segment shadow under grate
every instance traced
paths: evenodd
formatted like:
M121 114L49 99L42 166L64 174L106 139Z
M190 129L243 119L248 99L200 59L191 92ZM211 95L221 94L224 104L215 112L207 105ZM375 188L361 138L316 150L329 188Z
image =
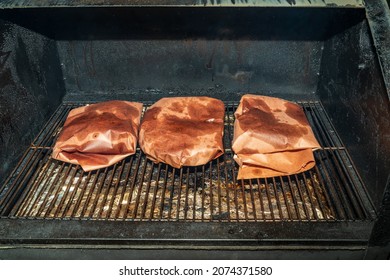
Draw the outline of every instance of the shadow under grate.
M375 218L375 212L362 183L345 148L338 137L321 104L316 102L298 102L303 108L317 138L323 148L315 152L316 167L300 174L263 179L241 180L236 182L237 166L232 158L231 143L233 132L234 112L238 104L234 103L226 103L225 125L225 155L203 166L176 169L164 164L154 164L138 149L136 154L110 167L86 173L78 166L51 159L52 147L70 110L85 104L65 103L61 105L28 149L16 168L0 191L0 212L2 216L59 219L83 219L173 221L179 220L198 221L322 221L371 220Z

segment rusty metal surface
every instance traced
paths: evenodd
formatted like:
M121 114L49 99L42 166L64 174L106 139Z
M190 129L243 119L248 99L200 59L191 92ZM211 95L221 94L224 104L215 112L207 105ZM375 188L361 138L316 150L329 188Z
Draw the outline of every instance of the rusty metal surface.
M221 7L338 7L355 8L364 6L363 0L3 0L0 4L0 8L15 8L38 7L74 7L97 6L178 6Z

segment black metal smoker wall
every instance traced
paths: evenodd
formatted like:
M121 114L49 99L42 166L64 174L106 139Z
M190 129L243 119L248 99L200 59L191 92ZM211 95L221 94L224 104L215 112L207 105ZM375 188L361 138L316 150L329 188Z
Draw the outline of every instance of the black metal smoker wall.
M0 20L0 152L0 185L4 181L26 148L58 105L65 94L65 90L56 43L44 36L4 20Z

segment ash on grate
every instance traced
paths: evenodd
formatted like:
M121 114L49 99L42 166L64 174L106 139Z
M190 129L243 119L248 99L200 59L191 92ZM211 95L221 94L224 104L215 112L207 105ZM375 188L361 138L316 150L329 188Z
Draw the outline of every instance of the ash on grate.
M66 164L58 164L54 161L50 160L44 165L33 184L34 193L29 194L16 215L32 217L61 218L122 219L149 220L194 220L198 221L247 220L260 220L333 219L334 215L328 206L317 174L313 172L304 177L303 175L262 180L248 180L232 183L233 172L229 169L230 162L219 161L206 166L195 168L172 169L163 164L155 165L138 153L133 159L120 162L113 167L85 173L77 166Z

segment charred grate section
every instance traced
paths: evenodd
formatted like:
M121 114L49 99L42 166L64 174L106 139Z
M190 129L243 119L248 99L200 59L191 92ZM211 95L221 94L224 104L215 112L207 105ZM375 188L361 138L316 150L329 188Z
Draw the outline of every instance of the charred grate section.
M70 110L86 104L76 103L65 103L60 106L23 156L18 165L0 191L0 215L12 218L83 219L102 220L171 221L256 221L336 221L371 220L375 218L375 211L347 151L341 142L320 102L314 101L298 102L303 108L318 140L323 148L315 152L316 167L303 173L266 179L236 180L237 166L234 161L231 146L233 131L234 113L238 103L226 103L224 144L226 150L223 156L203 166L176 169L164 164L154 164L140 151L111 167L85 173L79 166L61 162L51 159L52 147Z

